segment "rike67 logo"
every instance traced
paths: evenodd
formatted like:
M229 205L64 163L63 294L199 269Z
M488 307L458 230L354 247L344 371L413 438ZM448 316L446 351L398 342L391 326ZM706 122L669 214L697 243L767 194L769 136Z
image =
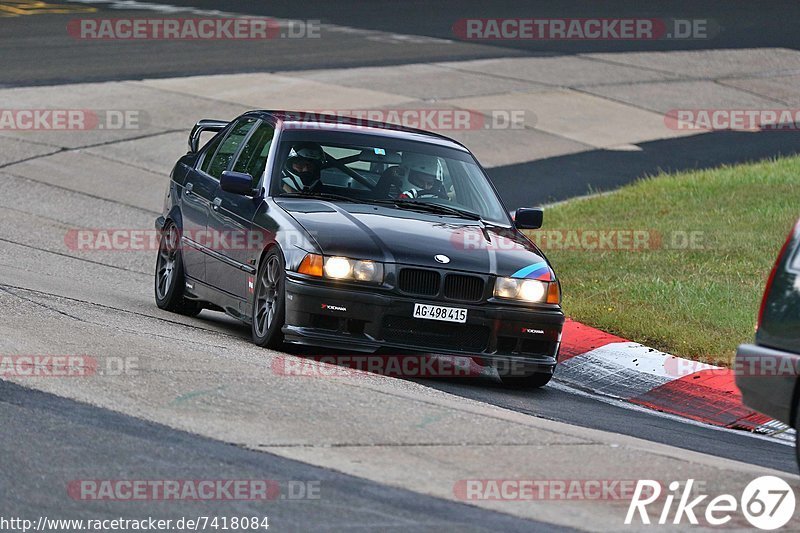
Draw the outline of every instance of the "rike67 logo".
M695 480L689 478L684 484L673 480L668 486L669 492L665 493L660 482L653 480L638 480L624 523L628 525L637 522L647 525L683 524L700 525L719 526L729 523L740 511L750 525L761 530L775 530L784 526L791 520L795 509L795 495L791 487L786 481L774 476L762 476L751 481L744 489L739 500L733 494L721 494L708 501L709 495L700 493L693 489Z

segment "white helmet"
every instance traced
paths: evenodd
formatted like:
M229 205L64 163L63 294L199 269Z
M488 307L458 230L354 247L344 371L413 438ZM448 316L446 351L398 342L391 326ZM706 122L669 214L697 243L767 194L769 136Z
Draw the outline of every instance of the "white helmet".
M403 167L405 176L410 183L416 186L424 188L437 181L442 182L442 169L438 158L430 155L411 152L405 152L402 157L401 168Z
M404 152L402 156L401 165L410 171L419 172L433 176L438 179L441 179L441 171L438 158L430 155L411 152Z
M403 197L411 198L438 197L447 199L447 193L443 183L443 170L438 158L430 155L410 152L404 152L402 158L401 167L408 182L421 190L411 189L403 193Z

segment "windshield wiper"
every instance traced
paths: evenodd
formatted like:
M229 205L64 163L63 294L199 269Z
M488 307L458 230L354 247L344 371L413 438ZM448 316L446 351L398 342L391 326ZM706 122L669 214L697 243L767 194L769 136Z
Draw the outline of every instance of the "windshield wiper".
M480 214L467 210L444 205L440 204L397 199L399 200L391 200L379 201L382 203L388 203L393 204L397 207L428 212L447 214L455 215L459 217L475 220L483 220Z
M361 199L332 193L295 192L293 193L285 193L279 196L282 197L311 198L332 200L345 201L356 203L368 204L372 202Z

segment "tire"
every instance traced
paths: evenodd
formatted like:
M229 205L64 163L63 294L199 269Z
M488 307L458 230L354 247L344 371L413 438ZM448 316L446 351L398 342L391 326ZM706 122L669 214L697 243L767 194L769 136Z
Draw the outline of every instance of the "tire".
M548 373L535 373L531 375L519 377L520 376L510 377L501 377L502 384L507 388L512 389L527 390L540 388L548 384L552 377L552 374Z
M269 251L260 265L255 283L253 302L251 330L253 342L258 346L277 350L282 347L284 338L282 328L285 323L285 262L282 254L276 246Z
M156 262L154 287L156 304L160 309L188 316L196 316L202 309L202 305L197 302L184 298L185 277L180 246L180 234L178 228L173 223L169 223L162 232Z

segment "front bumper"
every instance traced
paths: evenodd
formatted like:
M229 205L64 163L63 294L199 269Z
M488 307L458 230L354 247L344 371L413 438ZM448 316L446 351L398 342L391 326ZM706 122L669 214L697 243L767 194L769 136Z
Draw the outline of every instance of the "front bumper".
M558 306L534 309L490 302L471 304L404 296L389 292L349 287L334 287L287 276L286 291L286 325L283 329L286 342L371 353L380 349L471 357L481 365L495 367L501 376L537 373L552 373L556 365L565 316ZM412 318L415 302L467 309L467 322L463 324Z
M794 427L792 417L792 404L798 375L796 369L800 368L800 355L751 344L743 344L738 347L736 357L736 368L735 375L736 383L742 394L743 403L749 407ZM764 371L749 371L753 368L766 370ZM782 369L779 371L772 371L768 369ZM753 362L761 362L757 366Z

